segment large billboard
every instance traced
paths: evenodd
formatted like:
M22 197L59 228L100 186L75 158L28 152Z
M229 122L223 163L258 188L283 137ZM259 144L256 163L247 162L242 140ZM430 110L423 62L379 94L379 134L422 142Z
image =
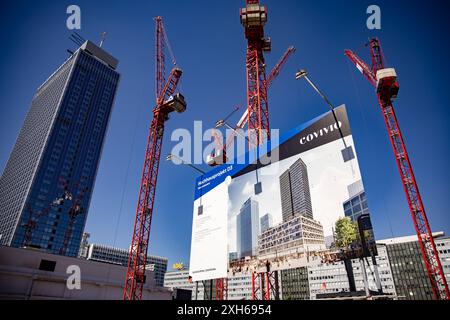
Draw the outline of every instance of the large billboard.
M196 179L190 264L190 274L195 281L227 277L229 273L288 269L313 263L366 256L376 254L374 246L367 246L368 240L363 237L372 234L368 207L345 106L335 108L337 122L330 111L282 135L278 141L272 140L267 153L260 156L252 156L254 152L247 153L243 162L237 160L217 167ZM364 226L364 230L358 230L358 220L360 226Z

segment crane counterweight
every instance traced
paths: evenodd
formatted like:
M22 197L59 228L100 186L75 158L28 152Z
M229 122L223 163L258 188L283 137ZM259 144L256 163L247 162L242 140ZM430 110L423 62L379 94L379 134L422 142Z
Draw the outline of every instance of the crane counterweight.
M397 75L394 68L385 68L379 70L376 72L377 88L377 92L380 96L382 100L386 102L391 101L397 98L398 93L399 89L399 85L397 79Z

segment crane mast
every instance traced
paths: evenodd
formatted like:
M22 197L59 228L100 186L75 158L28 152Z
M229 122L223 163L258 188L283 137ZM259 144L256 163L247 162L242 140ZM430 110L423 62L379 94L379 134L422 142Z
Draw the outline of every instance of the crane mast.
M156 105L153 111L153 116L148 135L144 164L142 172L137 206L131 245L129 253L128 265L123 296L124 300L142 300L143 288L146 279L145 275L147 263L147 256L149 245L149 241L157 181L163 138L165 121L169 120L169 113L175 111L179 113L184 112L186 108L186 104L182 95L178 93L174 95L176 89L182 74L182 70L176 67L176 63L171 52L172 58L175 65L171 71L167 82L164 82L164 67L165 63L164 50L164 46L170 48L164 29L161 16L156 18Z
M245 36L247 40L246 68L247 76L247 96L249 144L249 149L255 146L258 146L267 140L270 140L270 132L267 89L268 80L266 76L264 52L270 52L271 48L271 39L264 37L264 26L267 21L267 7L260 5L260 0L246 0L246 7L240 9L240 20L245 30ZM266 272L262 272L256 271L252 272L252 300L269 300L272 295L275 299L279 299L278 271L271 272L268 267ZM272 76L277 76L275 72ZM279 63L282 66L284 62Z
M221 138L219 137L217 132L213 131L213 136L216 146L213 154L208 156L206 161L208 165L213 167L228 162L227 154L227 150L232 144L239 130L243 129L248 122L248 115L249 110L247 107L241 117L237 123L234 127L231 133L226 139L225 144L221 144ZM273 82L279 74L281 70L287 61L291 54L295 53L295 49L293 46L289 46L278 62L273 68L267 77L265 85L266 90L271 86ZM217 121L217 123L225 124L226 119ZM239 109L237 108L231 113L233 113Z
M246 68L247 80L247 97L249 140L250 145L258 145L270 138L270 132L268 106L265 65L265 61L263 52L270 52L271 48L271 39L264 37L264 26L267 20L267 11L266 7L260 5L260 0L246 0L246 7L240 9L240 20L245 29L245 36L247 40Z
M399 88L395 71L393 68L385 68L382 50L378 39L374 38L369 41L372 64L372 68L363 62L356 54L349 50L345 50L345 54L356 66L376 89L379 102L392 146L406 196L408 204L418 238L419 244L430 282L434 297L439 300L446 300L450 299L450 294L447 283L438 254L421 197L399 125L396 117L392 100L396 98Z
M247 109L242 116L233 132L223 146L220 142L220 140L216 133L212 133L216 144L216 150L207 160L208 165L213 166L227 162L226 149L231 143L237 131L242 128L247 122L248 126L248 134L249 150L270 139L270 132L268 107L267 88L278 74L290 55L296 50L290 46L267 78L266 75L264 54L262 53L271 51L271 39L264 37L264 26L267 20L267 11L266 7L260 5L260 0L246 0L246 7L240 9L240 20L245 30L245 36L247 40L246 67L247 91ZM268 269L267 272L252 272L252 300L270 300L272 295L276 299L279 299L278 271L271 272ZM226 299L228 290L227 279L223 278L221 279L216 279L216 299L221 300ZM224 119L217 122L225 123Z

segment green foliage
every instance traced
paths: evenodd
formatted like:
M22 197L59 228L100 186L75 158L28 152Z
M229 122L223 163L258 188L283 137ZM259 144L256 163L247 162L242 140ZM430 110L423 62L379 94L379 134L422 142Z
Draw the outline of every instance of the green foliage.
M335 242L337 247L345 249L353 242L357 240L358 236L358 228L356 222L352 221L347 217L343 217L338 219L335 224Z

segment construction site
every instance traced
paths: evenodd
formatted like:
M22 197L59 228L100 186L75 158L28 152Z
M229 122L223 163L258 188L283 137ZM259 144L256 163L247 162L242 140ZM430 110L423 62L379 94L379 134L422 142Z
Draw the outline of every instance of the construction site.
M401 224L410 226L416 233L405 241L375 239L378 219L371 205L380 199L371 196L370 215L365 192L372 189L370 178L381 168L371 166L379 155L374 155L371 164L364 163L365 155L357 159L355 144L365 152L371 148L370 135L358 136L364 129L351 130L356 106L331 103L336 99L346 100L349 93L334 91L332 100L313 79L315 70L302 63L303 43L291 43L284 48L266 31L282 27L284 21L272 19L270 8L261 0L245 0L234 12L235 19L226 23L241 24L241 33L229 36L245 42L245 51L234 53L242 58L240 64L245 85L240 92L217 92L218 101L225 94L238 102L244 97L241 105L192 106L190 96L182 90L192 85L203 90L224 91L218 78L227 61L218 61L210 66L211 77L202 84L187 84L182 61L193 58L192 52L183 57L183 46L168 41L177 30L164 15L154 17L154 57L145 50L139 56L155 65L154 99L146 92L145 111L137 115L138 120L147 123L144 150L141 131L135 131L133 146L118 153L128 162L124 183L118 184L115 212L119 212L117 223L111 218L97 221L114 244L94 257L95 245L88 245L85 230L88 209L99 188L109 188L109 183L94 186L111 110L125 72L118 73L118 61L104 48L105 32L98 46L74 31L70 36L77 48L68 50L69 58L39 88L0 181L0 288L1 299L67 299L160 300L175 299L188 287L188 300L306 300L310 299L341 300L414 299L413 289L398 285L393 246L400 243L417 243L417 264L422 267L427 296L435 300L450 300L448 283L450 258L442 228L432 229L425 207L432 199L423 201L405 139L416 128L409 126L401 131L402 117L396 117L397 97L416 94L410 91L400 92L400 78L413 76L396 71L397 60L387 60L391 51L388 45L382 46L383 37L356 38L345 48L337 56L334 51L319 58L350 65L349 74L340 74L342 83L354 83L358 94L367 94L371 104L362 107L378 110L378 119L371 115L361 127L377 126L391 146L383 151L394 169L388 171L401 193ZM200 163L188 160L186 152L174 153L174 129L190 127L209 111L217 120L203 123L209 148L202 152ZM189 269L178 263L168 286L167 259L153 255L156 239L177 242L183 229L191 247ZM69 267L75 264L81 269L81 285L87 293L65 288ZM288 78L301 94L287 96L272 106L271 92L282 89ZM180 212L175 205L180 194L192 195L192 190L184 187L183 178L195 186L193 205ZM301 100L307 94L318 107L299 120L291 115L290 108L308 108ZM133 227L126 235L129 240L122 253L117 247L118 231L122 224ZM121 216L128 192L134 192L135 212ZM353 228L352 239L347 241L340 224ZM130 171L131 162L139 162L139 181ZM175 194L161 194L157 185L162 183L168 191L170 182ZM264 176L275 165L281 167L271 176ZM339 276L329 276L331 266L338 269ZM305 280L307 292L294 286ZM282 54L278 57L267 58L271 51ZM281 119L286 119L286 127L280 128ZM196 109L195 119L188 114ZM365 85L357 77L370 82ZM423 153L415 145L414 152ZM116 171L113 164L107 170Z

